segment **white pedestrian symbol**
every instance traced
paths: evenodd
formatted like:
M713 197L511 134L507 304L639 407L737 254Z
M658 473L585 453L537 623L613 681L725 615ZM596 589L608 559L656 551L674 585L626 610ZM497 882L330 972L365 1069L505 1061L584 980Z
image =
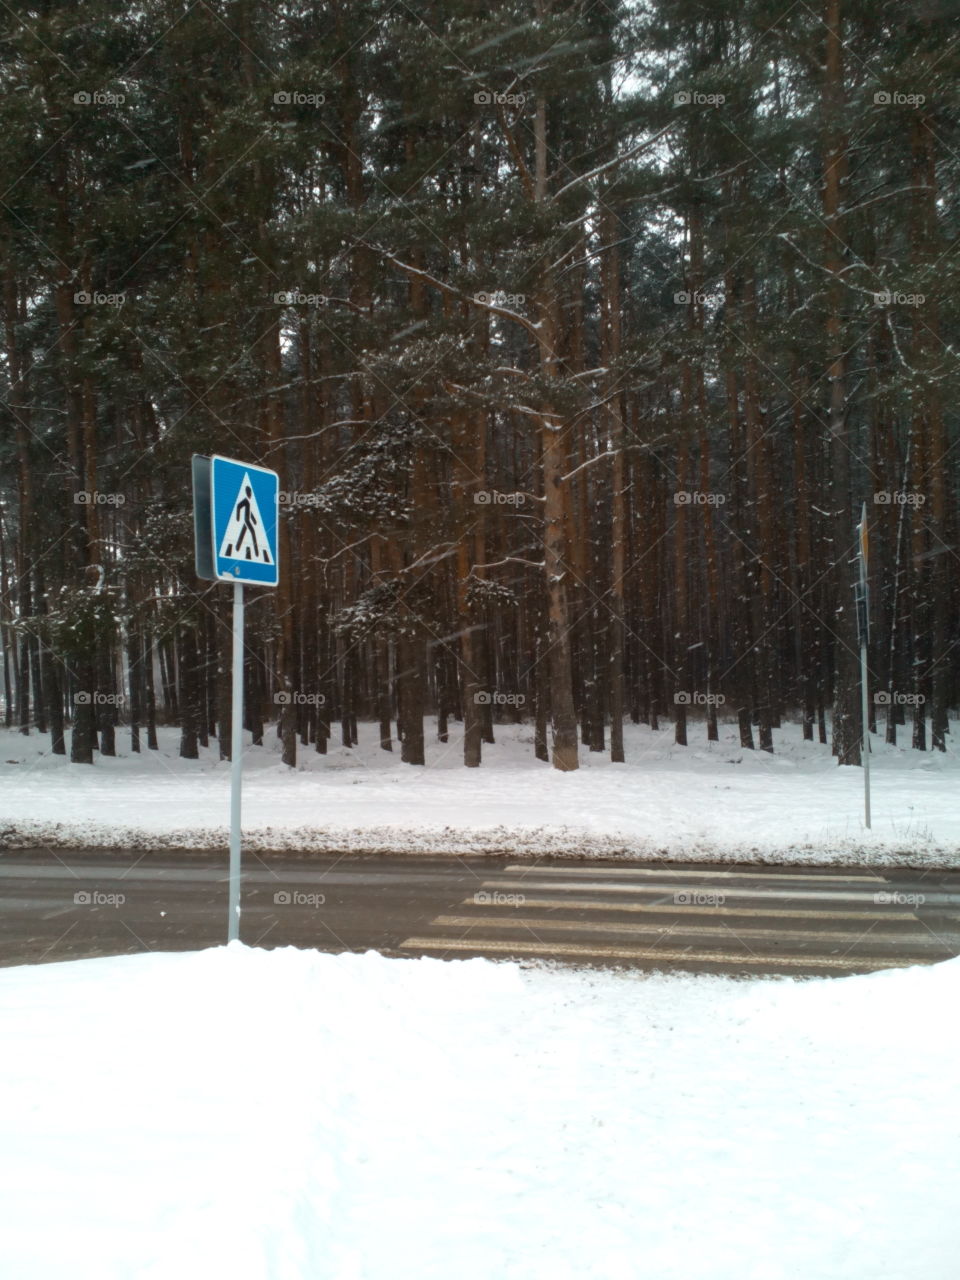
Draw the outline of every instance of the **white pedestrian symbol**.
M219 558L247 561L254 561L273 566L274 561L264 529L261 515L249 474L245 472L233 506L231 516L221 542L219 553Z

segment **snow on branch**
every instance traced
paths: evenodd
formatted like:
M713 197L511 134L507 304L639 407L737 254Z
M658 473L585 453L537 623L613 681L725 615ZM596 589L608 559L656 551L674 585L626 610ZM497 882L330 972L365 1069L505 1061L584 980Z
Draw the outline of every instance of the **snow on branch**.
M429 273L402 261L380 246L358 239L358 243L378 254L409 276L421 279L427 284L448 296L456 298L482 310L516 322L529 332L534 339L538 339L539 324L532 322L526 317L505 307L481 301L475 296L466 294Z
M630 159L658 141L673 125L668 125L648 139L622 154L615 157L585 174L579 175L566 184L555 193L552 198L556 200L582 183L588 182L614 167Z
M654 441L624 446L622 450L616 449L609 449L587 460L560 478L560 483L565 483L581 472L601 461L617 456L618 453L636 450L651 449L659 443L665 442L669 438L666 434Z

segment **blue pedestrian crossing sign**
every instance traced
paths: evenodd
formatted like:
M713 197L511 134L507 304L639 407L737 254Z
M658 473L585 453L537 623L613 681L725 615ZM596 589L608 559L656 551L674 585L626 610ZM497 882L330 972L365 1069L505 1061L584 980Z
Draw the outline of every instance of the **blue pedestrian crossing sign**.
M279 479L276 472L255 465L213 455L211 462L211 508L215 575L217 579L276 586L278 579L278 560L277 543L279 496Z
M201 576L218 580L276 587L278 580L278 538L279 478L276 472L260 466L215 455L209 459L194 456L194 487L197 572Z

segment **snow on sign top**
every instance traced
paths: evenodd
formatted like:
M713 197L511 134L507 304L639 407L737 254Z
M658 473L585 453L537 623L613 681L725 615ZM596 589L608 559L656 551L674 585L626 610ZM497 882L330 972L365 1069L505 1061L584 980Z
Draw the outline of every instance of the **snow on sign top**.
M278 531L279 479L276 472L251 464L215 456L211 460L211 498L214 565L216 577L222 580L276 586L278 579Z

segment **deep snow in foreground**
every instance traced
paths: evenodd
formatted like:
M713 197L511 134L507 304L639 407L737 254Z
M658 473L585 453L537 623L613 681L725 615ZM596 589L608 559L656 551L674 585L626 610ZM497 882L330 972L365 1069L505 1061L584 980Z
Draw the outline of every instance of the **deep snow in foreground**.
M960 1093L956 1086L960 961L840 980L790 981L535 970L477 960L451 962L249 949L236 945L197 953L125 957L0 971L3 1118L0 1151L0 1275L26 1280L450 1280L640 1280L955 1280L960 1252Z
M875 738L873 832L863 829L862 770L837 767L828 746L804 742L799 725L787 724L775 733L775 755L740 749L735 725L723 724L720 743L707 744L704 724L691 724L689 748L674 746L671 726L656 734L643 726L626 726L627 765L611 765L608 756L581 749L581 770L564 775L534 758L531 726L500 726L479 770L465 769L456 725L446 746L429 739L427 767L414 768L378 748L375 726L363 724L357 749L332 748L325 757L302 747L297 771L281 764L275 734L245 752L244 841L249 849L652 857L832 863L862 862L960 866L960 755L889 747ZM130 753L128 731L119 731L117 756L86 767L49 754L49 738L0 730L0 848L44 844L50 847L225 848L229 803L229 763L219 761L216 742L195 761L179 760L177 730L161 729L159 752Z

